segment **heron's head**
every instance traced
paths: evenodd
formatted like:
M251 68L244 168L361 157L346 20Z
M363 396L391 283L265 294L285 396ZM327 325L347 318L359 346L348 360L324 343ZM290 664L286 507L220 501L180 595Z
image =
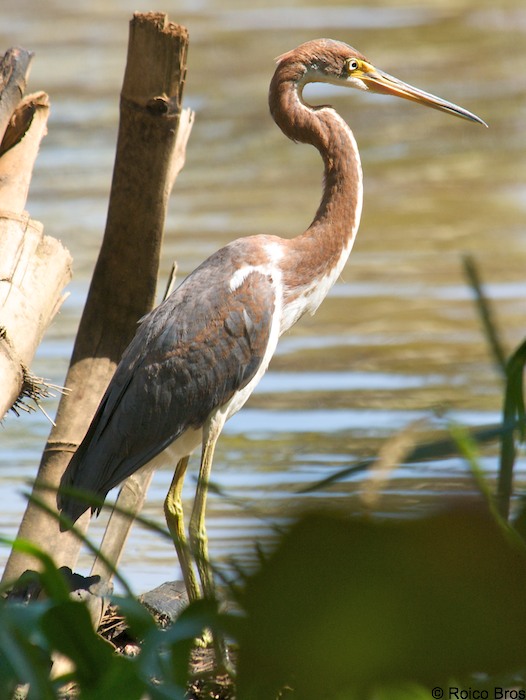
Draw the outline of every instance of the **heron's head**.
M377 68L363 55L347 44L329 39L319 39L304 44L278 58L279 63L290 61L301 61L305 69L299 87L311 82L323 82L345 87L351 87L361 90L400 97L466 119L488 126L484 121L472 113L457 105L407 84Z

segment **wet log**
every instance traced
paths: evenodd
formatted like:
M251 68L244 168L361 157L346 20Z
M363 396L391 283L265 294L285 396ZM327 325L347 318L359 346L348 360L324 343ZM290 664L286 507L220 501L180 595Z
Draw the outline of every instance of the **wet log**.
M33 494L52 510L56 508L54 491L72 454L82 439L123 351L135 333L137 321L154 306L159 260L168 198L176 176L183 165L185 149L194 114L182 109L182 93L185 79L188 33L184 27L172 23L161 13L136 14L131 21L127 62L121 95L118 143L105 233L76 340L66 381L68 392L61 398L55 426L52 430L42 458ZM59 566L65 564L74 568L80 547L80 541L70 533L59 533L57 521L30 503L20 528L19 536L29 539L51 554ZM13 580L33 564L12 553L5 570L3 580ZM86 516L78 525L81 529L87 527Z

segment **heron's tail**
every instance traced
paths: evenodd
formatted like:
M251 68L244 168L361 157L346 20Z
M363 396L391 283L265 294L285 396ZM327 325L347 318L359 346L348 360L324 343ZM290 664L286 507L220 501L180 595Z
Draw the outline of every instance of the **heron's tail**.
M57 506L62 515L71 522L67 522L65 518L60 524L61 531L69 530L74 523L90 508L90 504L89 500L90 492L82 490L75 482L75 477L78 472L78 466L80 461L79 448L70 461L62 477L57 495ZM75 491L81 492L87 497L80 499L76 497Z

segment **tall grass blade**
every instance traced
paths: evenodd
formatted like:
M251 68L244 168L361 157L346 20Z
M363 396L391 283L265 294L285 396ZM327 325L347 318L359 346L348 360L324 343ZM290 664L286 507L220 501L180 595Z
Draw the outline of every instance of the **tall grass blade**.
M404 464L448 458L460 454L457 442L450 435L416 445L405 457ZM317 491L328 487L332 484L368 470L376 458L368 457L342 469L339 469L323 479L317 481L299 490L298 493L308 493ZM521 423L515 419L508 423L495 425L481 426L466 429L472 440L479 444L484 443L493 443L521 428ZM526 421L522 422L522 431L526 426Z
M524 370L526 359L526 341L525 339L512 355L509 360L506 367L506 384L503 411L503 424L516 423L516 429L503 434L501 439L500 460L497 484L497 496L498 510L502 517L509 519L510 505L513 489L513 474L516 457L516 444L517 434L520 441L524 441L526 428L526 415L523 384Z
M496 367L500 374L505 378L507 366L506 353L500 340L500 335L497 328L490 305L484 292L479 272L473 257L466 254L463 258L463 265L465 274L469 285L474 293L477 307L485 335L492 353Z

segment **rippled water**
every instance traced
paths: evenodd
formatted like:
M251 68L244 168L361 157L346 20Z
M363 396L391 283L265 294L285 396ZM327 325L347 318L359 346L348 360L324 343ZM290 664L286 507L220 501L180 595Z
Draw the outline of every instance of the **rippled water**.
M208 523L215 557L243 556L299 503L336 501L348 508L358 508L360 475L321 492L298 496L299 489L376 450L386 437L422 416L441 426L440 413L472 426L498 421L501 389L462 273L461 255L471 253L479 265L508 351L523 339L526 314L526 168L524 130L526 115L526 11L519 0L504 3L427 1L402 6L385 0L361 6L266 2L246 7L242 2L188 1L159 8L190 29L191 42L185 103L198 113L184 170L176 183L167 223L160 288L175 257L183 277L216 248L238 236L264 232L292 237L308 226L320 198L321 163L315 150L287 142L268 116L266 94L275 56L308 39L327 35L350 42L388 72L473 110L490 124L489 130L405 102L312 86L308 99L332 102L353 127L360 147L365 175L365 208L358 240L344 274L314 318L305 318L281 343L270 370L244 410L230 421L218 448L213 476L222 493L211 498ZM52 113L35 172L28 207L33 217L44 222L47 233L62 239L74 256L75 274L67 301L41 346L33 370L61 384L104 227L118 119L118 97L125 62L128 22L137 2L41 2L25 0L5 11L0 33L1 47L20 45L35 51L30 89L44 89L51 97ZM7 417L1 430L0 481L3 497L0 532L14 536L25 504L20 490L34 475L49 428L42 414ZM473 489L465 465L456 458L399 470L394 474L378 509L387 514L414 511L443 496ZM170 544L136 527L123 562L124 571L138 591L176 576L175 561ZM166 470L156 474L144 513L162 521L162 502L172 475ZM482 463L491 474L496 464L489 454ZM189 474L187 496L194 485ZM102 521L91 532L98 536Z

